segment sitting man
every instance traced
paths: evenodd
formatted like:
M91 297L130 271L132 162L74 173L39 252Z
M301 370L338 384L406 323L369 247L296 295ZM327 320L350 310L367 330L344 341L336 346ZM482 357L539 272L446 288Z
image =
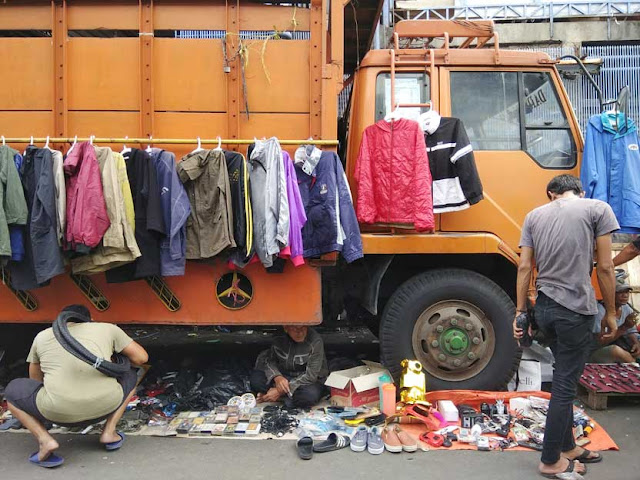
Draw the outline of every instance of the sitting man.
M251 376L251 388L258 393L257 402L277 402L281 397L285 396L285 405L306 408L313 406L321 399L324 389L324 381L328 374L327 362L324 353L323 342L319 334L305 326L284 326L286 335L275 339L270 349L262 352L257 358L256 367Z
M640 356L640 343L634 333L628 332L635 330L635 324L636 314L632 308L628 304L630 292L633 289L626 283L624 278L619 277L616 281L616 288L615 303L617 324L618 328L614 337L604 344L601 340L602 323L605 316L605 307L598 303L598 313L593 328L594 337L591 355L588 362L595 363L630 363L635 361L634 358Z
M99 440L107 450L118 450L124 441L124 435L116 430L116 426L123 414L137 384L137 373L133 368L120 379L109 377L68 352L55 337L51 327L36 335L27 359L29 363L29 378L14 379L6 388L5 395L10 412L36 437L40 449L29 458L32 463L45 467L53 467L61 465L64 459L53 453L60 446L42 425L47 421L63 426L91 425L107 419ZM114 353L120 353L129 358L133 365L142 365L148 361L147 352L116 325L105 323L70 323L67 327L72 336L98 358L110 359ZM71 305L62 310L90 319L89 309L81 305Z

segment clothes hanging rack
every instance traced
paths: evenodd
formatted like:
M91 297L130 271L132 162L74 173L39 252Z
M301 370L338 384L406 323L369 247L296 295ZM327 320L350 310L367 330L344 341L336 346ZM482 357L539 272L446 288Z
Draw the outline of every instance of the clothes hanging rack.
M161 138L103 138L93 137L93 144L197 144L199 139ZM290 140L279 139L280 145L303 145L336 146L340 143L336 140L316 140L312 139ZM220 138L207 139L201 138L199 143L218 145L219 142L224 145L249 145L254 143L255 139L218 139ZM47 140L47 137L5 137L5 143L22 143L26 144L43 143ZM82 138L78 137L74 138L48 137L49 143L68 143L89 141L92 137L86 137Z

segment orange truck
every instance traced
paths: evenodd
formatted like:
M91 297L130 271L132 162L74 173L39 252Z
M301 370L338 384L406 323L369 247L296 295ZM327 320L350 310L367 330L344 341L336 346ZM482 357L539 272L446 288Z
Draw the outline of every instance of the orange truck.
M357 192L354 171L363 129L380 119L397 103L428 104L445 116L462 118L474 148L477 166L484 188L484 200L466 210L436 215L436 232L427 234L383 225L360 225L365 258L346 267L336 256L326 255L298 268L288 265L282 275L268 275L261 266L251 265L235 277L222 260L210 263L188 262L185 277L153 277L125 284L108 284L102 274L91 276L66 274L54 278L49 286L28 292L11 289L8 270L3 268L0 289L0 347L10 345L22 327L51 322L63 306L74 302L90 305L95 321L142 325L266 325L331 323L344 309L352 317L367 311L379 336L382 361L397 375L403 358L420 359L432 388L498 389L504 386L519 364L519 350L511 334L520 230L526 213L545 202L546 182L559 173L577 174L584 140L554 63L545 53L501 50L492 22L402 21L396 24L391 49L369 51L345 83L344 64L354 63L357 52L345 38L345 1L313 0L307 4L284 5L249 2L146 0L109 2L58 0L54 1L8 1L0 4L0 54L4 63L0 79L0 136L15 148L49 143L66 152L76 136L120 151L124 143L146 147L148 143L172 151L178 159L195 148L198 137L210 149L221 139L224 148L244 152L254 138L276 136L290 153L308 139L325 149L340 149L353 196ZM338 139L338 96L347 82L353 84L344 121L346 135ZM220 301L234 292L233 302Z

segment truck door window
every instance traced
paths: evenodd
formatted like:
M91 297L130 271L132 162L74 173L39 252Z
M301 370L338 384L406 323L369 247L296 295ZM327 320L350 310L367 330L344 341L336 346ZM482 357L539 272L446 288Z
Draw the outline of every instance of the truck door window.
M472 72L454 71L450 73L451 95L451 106L452 116L462 120L475 150L520 150L522 145L518 96L518 83L517 72Z
M430 89L429 76L424 73L396 73L395 86L395 97L397 102L404 103L426 103L430 98ZM376 83L376 97L375 101L376 115L376 121L384 118L387 113L392 110L390 90L391 86L391 80L390 73L382 73L377 76ZM406 112L408 117L416 116L427 108L407 108L402 111Z

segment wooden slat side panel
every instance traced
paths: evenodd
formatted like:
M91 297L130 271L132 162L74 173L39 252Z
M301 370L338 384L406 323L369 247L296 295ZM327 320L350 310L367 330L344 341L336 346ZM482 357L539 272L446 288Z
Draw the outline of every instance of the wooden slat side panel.
M273 30L275 28L280 31L308 31L310 19L309 9L274 5L242 4L240 8L240 26L241 30Z
M70 110L139 110L140 104L139 39L135 38L111 38L107 39L87 38L71 38L68 45L68 64L69 81L68 86L69 100L68 105Z
M226 7L224 3L217 5L205 4L172 4L172 5L154 2L154 25L157 30L225 30Z
M47 30L51 29L52 16L51 15L51 6L47 3L40 5L10 5L6 3L0 3L0 29L15 30Z
M115 4L115 2L103 2L103 4L87 4L75 5L70 2L67 8L69 30L115 29L122 30L138 30L138 2L130 2L130 4Z
M222 40L174 39L155 38L154 43L154 73L155 83L154 87L156 111L185 111L208 112L222 112L226 110L226 76L223 70Z
M277 40L268 42L264 53L264 67L262 59L263 41L249 41L249 63L246 73L250 112L305 113L309 112L309 41L304 40L296 41ZM241 110L244 111L244 103L241 103Z
M0 38L0 57L3 61L0 76L0 109L15 110L43 110L52 109L53 103L53 60L51 38Z

